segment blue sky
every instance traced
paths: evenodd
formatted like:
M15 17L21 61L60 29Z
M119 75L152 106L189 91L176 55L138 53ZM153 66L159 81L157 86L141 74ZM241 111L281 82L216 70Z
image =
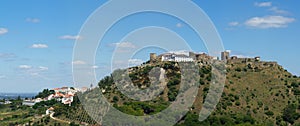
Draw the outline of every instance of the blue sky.
M82 38L78 34L82 26L87 19L95 10L107 1L101 0L42 0L2 0L0 6L0 92L36 92L46 88L51 88L65 86L73 86L72 75L72 59L73 47L76 39ZM231 50L232 55L236 55L244 57L261 56L263 60L272 61L276 61L293 74L300 75L300 68L297 66L300 62L298 57L300 44L300 25L299 21L300 17L300 11L298 8L300 2L296 0L278 1L267 1L213 0L205 1L193 0L197 5L202 8L211 19L216 27L223 41L224 46L226 50ZM129 32L140 27L151 26L159 26L167 28L177 33L191 45L192 49L198 52L206 52L207 50L199 37L193 32L189 26L179 19L166 15L158 13L145 12L129 16L121 20L110 29L102 40L97 52L96 63L94 67L97 73L97 78L99 79L110 72L110 65L105 62L111 60L111 54L116 45L128 48L135 48L134 44L129 42L120 43L120 40ZM164 52L158 49L153 49L149 48L138 52L134 57L133 62L140 62L139 59L146 60L149 52ZM83 62L78 61L73 64L83 64ZM119 5L122 7L126 5Z

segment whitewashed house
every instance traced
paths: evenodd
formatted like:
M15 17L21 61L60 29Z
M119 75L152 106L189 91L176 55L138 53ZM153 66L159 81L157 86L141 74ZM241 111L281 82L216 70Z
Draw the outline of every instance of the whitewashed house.
M46 115L48 115L54 112L54 108L52 107L48 108L46 111Z
M193 58L190 57L186 55L182 54L168 53L167 53L160 55L161 57L161 61L167 61L182 62L192 62L194 61Z

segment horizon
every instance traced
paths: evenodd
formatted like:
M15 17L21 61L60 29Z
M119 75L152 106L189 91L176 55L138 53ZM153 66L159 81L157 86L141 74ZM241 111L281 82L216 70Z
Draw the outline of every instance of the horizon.
M2 2L0 6L1 17L0 26L0 81L1 85L0 92L15 93L31 93L62 86L73 87L79 86L73 83L72 69L72 65L82 65L87 63L79 60L72 61L74 45L76 40L83 40L87 38L79 35L81 28L86 21L97 8L105 4L107 0L101 1L95 0L87 1L75 0L55 1L51 0L41 1L28 0L24 1L11 0ZM214 24L223 42L224 50L230 50L231 56L246 57L251 57L260 56L262 61L275 61L294 75L300 76L299 58L297 58L300 52L299 48L300 32L300 15L298 7L300 1L293 0L289 1L224 1L196 1L192 1L203 10ZM89 82L97 85L99 80L112 72L112 64L107 63L113 59L115 47L122 47L127 50L119 50L124 53L129 50L133 50L137 48L139 42L127 41L122 41L129 33L141 27L150 26L159 26L173 31L180 36L190 45L191 51L198 52L209 52L206 47L203 41L187 23L175 17L160 13L148 12L134 14L124 18L113 25L107 32L101 41L96 54L95 64L89 64L96 72L96 82ZM130 64L136 65L149 59L149 53L154 52L158 54L166 52L166 49L150 47L143 50L139 50L131 58ZM172 37L166 37L172 42L177 43Z

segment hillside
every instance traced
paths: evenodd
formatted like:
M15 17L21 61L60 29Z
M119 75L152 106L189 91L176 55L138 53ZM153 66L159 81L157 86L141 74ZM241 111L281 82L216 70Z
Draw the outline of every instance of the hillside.
M186 63L168 62L148 62L136 67L132 67L125 70L117 70L110 76L105 77L98 83L98 87L83 93L76 93L80 100L75 96L71 106L62 104L53 100L37 104L31 108L29 107L18 105L19 101L14 102L10 105L0 106L1 118L0 124L5 125L12 124L23 124L27 123L35 125L97 125L95 118L102 120L98 116L99 112L107 112L107 108L105 107L104 103L99 100L99 92L102 92L104 97L118 110L124 113L137 116L154 115L168 108L180 96L181 82L191 87L194 83L198 88L198 94L194 97L195 101L189 108L189 112L178 121L176 125L181 126L190 126L225 125L229 126L236 125L257 125L261 126L268 125L280 125L284 126L293 125L300 125L300 109L299 105L300 99L300 78L291 74L281 66L275 62L267 62L250 59L230 59L226 64L226 79L224 89L220 101L210 116L205 120L201 122L198 121L199 113L202 108L204 100L209 92L211 80L217 76L211 76L211 67L207 61L202 61ZM44 114L46 109L50 107L54 107L54 117L73 123L72 124L62 123L52 119L48 116L36 118L37 115ZM109 118L115 123L111 125L124 124L127 120L115 118ZM133 86L125 81L122 81L123 73L127 70L129 77L124 79L133 81ZM196 71L199 75L182 71L181 67L186 67L195 72ZM146 95L136 91L138 89L144 90L151 89ZM44 95L49 94L49 90L45 90L38 95ZM129 96L135 96L131 94L137 94L138 97L126 97ZM146 100L151 98L151 96L156 96L151 100ZM93 106L87 106L81 103L85 103ZM160 118L170 118L166 115ZM188 67L195 65L192 69ZM95 109L94 106L99 107L99 109ZM117 83L122 85L115 85Z
M211 78L210 71L211 67L202 63L198 63L200 75L200 86L196 100L191 108L191 110L182 120L178 122L178 125L233 125L237 124L266 125L278 125L299 124L299 98L300 92L299 88L300 80L297 76L294 76L288 72L281 66L274 62L269 62L246 60L229 60L226 66L227 70L225 87L220 101L212 115L206 120L202 122L197 122L198 114L202 107L203 101L209 89L209 85ZM103 90L105 90L104 96L113 103L114 107L123 112L133 115L151 115L159 112L169 106L175 99L177 95L181 78L180 69L178 63L172 62L160 62L156 63L148 63L138 67L129 68L129 75L133 83L141 89L145 89L151 85L147 74L153 67L160 67L164 69L168 81L164 90L158 97L150 101L144 102L133 100L123 95L117 88L111 77L107 77L99 82L99 87Z

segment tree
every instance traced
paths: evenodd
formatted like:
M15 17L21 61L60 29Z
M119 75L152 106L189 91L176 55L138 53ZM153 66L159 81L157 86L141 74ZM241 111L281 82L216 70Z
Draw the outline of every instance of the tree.
M39 94L34 97L37 98L45 98L49 96L50 94L54 94L56 92L54 90L44 89L43 91L38 93Z
M273 116L275 114L271 111L268 111L264 113L269 116Z
M239 68L239 67L235 69L235 71L240 72L242 71L241 68Z
M296 111L297 107L295 106L297 105L291 104L289 105L284 109L283 116L282 115L283 120L288 122L292 124L295 123L293 122L299 118L299 115Z
M119 101L119 100L118 96L114 96L113 99L114 104L115 103Z
M69 126L80 126L74 122L71 122Z
M298 88L294 88L292 91L294 92L294 95L300 95L300 90Z
M22 101L21 100L20 94L17 98L18 101Z

